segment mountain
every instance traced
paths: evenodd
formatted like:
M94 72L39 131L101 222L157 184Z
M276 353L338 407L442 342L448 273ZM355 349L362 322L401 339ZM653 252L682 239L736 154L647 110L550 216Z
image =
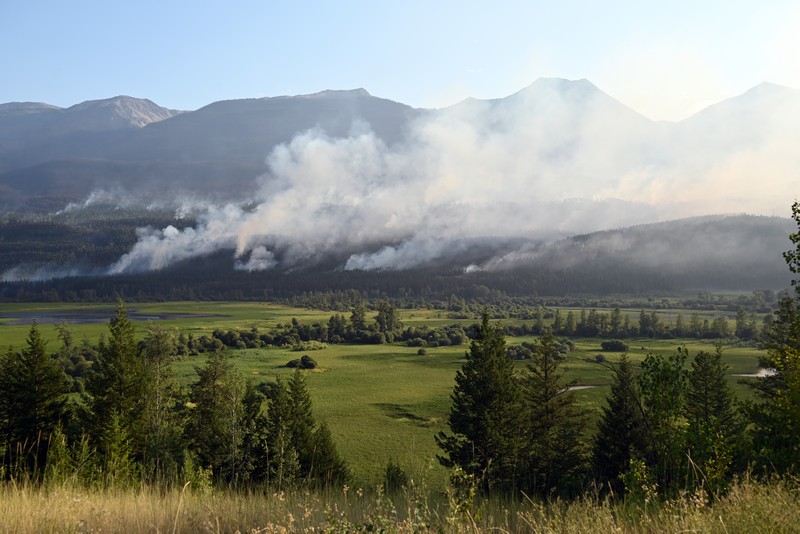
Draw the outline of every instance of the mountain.
M67 136L92 132L102 132L141 127L176 116L181 112L160 107L150 100L121 96L107 99L83 102L65 109L42 103L10 103L0 105L0 145L5 153L15 145L21 147L31 143L40 143L57 142Z
M683 141L685 151L700 144L710 149L739 150L747 150L760 147L764 140L780 138L789 144L796 144L800 139L800 130L797 126L800 115L800 91L782 86L768 83L763 83L742 94L710 106L685 119L675 126L675 137Z
M110 300L118 293L138 298L199 299L263 299L267 290L272 297L286 298L307 292L359 290L365 294L404 298L447 299L452 295L484 297L498 290L510 296L551 296L688 294L700 291L744 291L787 288L791 277L781 256L793 225L789 219L746 215L696 217L579 235L548 244L493 243L450 250L450 256L405 270L341 270L342 252L332 264L307 264L300 268L281 268L251 271L237 269L231 261L234 243L158 270L107 277L108 265L131 249L142 226L174 224L178 230L193 225L191 220L177 220L172 213L127 208L113 209L97 207L31 220L8 218L0 221L0 298L52 299L56 290L62 299L84 294ZM496 255L496 259L466 270L458 267L466 255Z
M483 266L484 271L496 273L509 272L559 272L573 285L562 290L579 293L648 291L654 288L685 291L698 290L738 290L765 287L776 289L789 286L791 277L782 256L793 228L792 221L783 218L745 215L695 217L609 230L574 236L550 244L529 246L495 259Z
M289 142L297 133L317 127L334 137L346 137L356 123L362 121L389 144L403 139L407 123L422 111L388 100L374 97L362 89L349 91L324 91L317 94L216 102L193 112L178 112L160 107L149 101L120 97L107 100L86 102L66 109L40 104L6 104L0 107L0 186L19 204L27 196L56 195L78 200L95 188L120 189L136 192L147 186L149 194L184 191L228 198L242 190L251 188L255 178L266 172L265 159L276 144Z
M370 95L365 89L323 91L316 94L219 101L193 111L181 112L161 107L148 100L121 97L86 102L64 109L42 103L12 103L0 105L0 189L5 209L26 209L31 198L56 197L63 201L81 201L94 189L118 190L145 197L177 196L182 192L228 202L251 199L259 177L270 171L265 161L276 146L289 143L296 135L311 130L328 139L346 138L353 130L369 130L416 171L451 175L459 180L498 180L515 192L527 187L550 199L616 199L646 203L658 198L679 199L707 195L721 186L703 180L725 180L729 191L743 190L741 201L752 197L753 179L760 175L764 191L790 188L800 161L800 151L792 149L800 144L800 91L765 83L676 123L654 122L621 104L588 81L543 78L507 97L487 100L468 99L453 106L435 110L419 109ZM725 205L723 211L745 211ZM418 167L422 161L432 169ZM752 210L764 212L758 204Z

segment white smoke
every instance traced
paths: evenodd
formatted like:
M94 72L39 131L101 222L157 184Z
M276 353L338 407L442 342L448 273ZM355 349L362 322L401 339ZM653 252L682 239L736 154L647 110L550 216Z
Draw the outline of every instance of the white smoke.
M259 271L269 269L273 267L278 263L273 253L269 251L263 246L258 246L251 252L247 262L237 261L234 267L238 270L251 271Z
M347 138L332 138L320 129L310 130L275 148L267 159L268 170L245 208L233 205L203 207L195 228L144 231L135 247L108 270L112 274L165 268L176 262L223 249L234 249L234 267L248 271L311 264L333 251L349 253L342 269L403 269L458 255L476 241L508 240L547 241L573 234L709 213L738 212L784 214L797 192L800 136L793 126L800 117L799 99L786 99L786 107L760 110L751 117L717 109L678 124L653 123L621 106L586 82L545 81L502 101L471 101L425 116L413 124L404 143L389 147L363 123L356 124ZM495 264L537 253L533 245L499 254Z

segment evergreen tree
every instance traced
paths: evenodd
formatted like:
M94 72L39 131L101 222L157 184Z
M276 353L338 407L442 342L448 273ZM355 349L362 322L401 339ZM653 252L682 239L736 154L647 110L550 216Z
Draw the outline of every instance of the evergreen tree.
M352 327L355 331L362 331L366 329L366 309L363 302L359 302L353 306L352 311L350 318L350 322Z
M340 457L328 426L323 422L318 425L312 437L313 464L313 479L318 486L325 487L332 487L341 486L348 483L352 477L346 462Z
M124 303L120 301L115 315L109 322L110 335L107 341L101 340L98 349L98 356L86 375L85 384L84 402L86 426L91 434L99 440L98 447L101 454L107 454L110 444L105 441L113 437L105 435L103 426L108 424L114 418L130 443L132 454L135 459L142 459L145 438L142 432L143 426L144 402L147 378L144 365L138 355L134 326L128 318Z
M606 405L603 410L593 444L593 468L596 479L602 484L608 485L615 493L622 493L623 486L620 476L628 469L631 458L638 457L644 453L647 445L645 423L633 368L627 357L624 353L617 366L613 368L614 378Z
M466 356L468 360L456 374L454 391L451 396L453 402L448 419L450 434L439 432L435 439L444 454L437 457L440 463L447 467L457 466L480 480L484 489L508 490L516 487L520 468L520 457L522 444L520 390L512 362L507 356L502 327L489 325L489 315L484 312L481 324Z
M748 411L752 424L753 448L758 467L765 471L800 473L800 278L792 281L796 291L795 298L787 297L781 300L773 321L766 328L765 342L769 354L764 363L766 367L774 371L774 375L759 379L752 384L761 401L749 404ZM791 272L800 275L800 203L795 202L792 207L793 218L798 225L798 232L790 235L790 240L797 248L783 254Z
M144 435L143 466L148 477L153 478L174 476L181 464L183 423L179 413L180 391L174 375L172 363L177 353L177 339L175 331L165 330L151 324L148 328L148 333L141 345L145 377L145 385L142 422Z
M570 389L576 382L565 382L563 375L559 370L559 351L552 334L546 333L538 341L526 374L523 378L524 424L526 431L526 472L524 485L528 490L544 498L554 495L571 495L581 490L586 473L586 447L583 441L583 435L586 425L586 411L579 408Z
M758 462L764 470L795 473L800 472L800 308L797 301L787 298L781 302L767 339L769 354L765 361L766 367L774 371L774 375L758 379L753 385L762 401L751 405L749 411L753 424L754 451Z
M387 342L391 343L394 339L395 335L401 331L403 326L398 312L393 303L383 300L378 303L378 312L375 319L378 326L378 330L384 334Z
M642 374L638 377L648 434L648 450L645 458L652 471L658 485L665 492L675 489L682 464L685 458L686 444L685 404L687 383L687 372L685 368L687 349L679 348L676 353L667 357L660 355L648 354L642 364Z
M24 452L26 464L43 467L51 433L66 415L66 399L67 391L65 377L62 367L46 352L46 344L40 333L37 322L33 322L26 341L26 348L14 356L14 361L7 362L9 374L5 395L7 396L9 441L13 448Z
M101 442L103 446L103 453L100 463L103 474L103 482L108 486L124 487L133 485L140 480L140 467L133 457L133 447L126 426L122 424L120 414L113 410L108 420L103 421L100 427L101 437Z
M16 399L13 393L12 388L14 369L17 362L17 356L12 347L9 347L0 360L0 429L2 442L3 452L7 450L12 438L12 424L15 413L15 405Z
M195 369L199 378L190 387L189 399L192 404L186 427L186 435L200 466L211 469L215 479L234 485L248 480L252 463L244 446L252 441L248 435L253 429L249 417L253 411L246 408L254 402L242 377L229 360L225 352L218 351L210 354L205 367Z
M295 411L287 386L282 380L278 380L271 390L268 406L267 429L268 482L277 489L282 490L300 483L301 473L300 455L293 440L293 432L294 423L292 419Z
M297 452L300 466L300 476L304 479L312 478L314 455L314 436L315 422L312 410L312 402L305 383L304 374L300 369L296 369L287 385L287 392L289 400L289 428L292 444Z
M728 479L734 458L737 439L744 429L738 418L734 409L734 397L727 384L725 374L728 367L722 363L722 354L721 345L717 345L716 351L712 353L701 351L696 354L689 371L685 410L688 423L687 436L687 443L692 460L701 470L701 482L710 484L715 492Z
M279 489L295 485L315 485L320 487L332 484L340 484L346 482L350 475L346 465L339 455L333 442L330 432L325 425L317 425L313 415L312 404L307 388L303 372L298 369L287 382L279 380L272 386L268 408L267 425L267 438L269 457L269 481Z

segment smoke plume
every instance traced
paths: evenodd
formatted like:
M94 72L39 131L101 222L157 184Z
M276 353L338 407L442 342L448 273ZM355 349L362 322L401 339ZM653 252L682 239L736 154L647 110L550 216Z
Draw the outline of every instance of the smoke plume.
M619 104L586 81L544 80L506 99L491 101L469 100L450 108L428 113L412 124L404 142L388 146L364 123L355 123L348 137L334 138L315 128L272 150L267 159L268 173L259 178L254 191L242 203L204 207L196 226L179 231L174 227L142 232L136 245L109 269L109 274L161 269L179 261L226 249L234 250L233 265L238 269L303 268L333 253L345 254L341 269L403 269L462 255L476 243L499 243L506 248L478 264L467 262L461 268L495 268L498 264L531 254L538 244L576 234L697 215L729 212L783 215L798 192L800 99L795 91L765 86L675 124L652 122Z

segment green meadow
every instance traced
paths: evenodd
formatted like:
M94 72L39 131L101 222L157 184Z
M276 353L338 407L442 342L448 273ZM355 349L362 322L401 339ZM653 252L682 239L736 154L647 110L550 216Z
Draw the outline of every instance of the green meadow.
M432 436L446 427L455 373L463 363L468 345L427 348L424 357L417 354L418 349L397 343L384 345L329 345L324 349L308 353L318 362L318 368L307 372L307 383L317 417L328 423L340 451L350 466L358 483L366 486L379 482L390 458L417 479L434 488L443 488L448 473L436 462L437 447ZM196 336L210 334L216 329L268 330L295 318L302 323L325 322L333 312L300 309L272 304L225 302L172 302L166 303L129 304L128 313L136 323L138 335L143 336L149 322ZM107 322L114 312L114 304L16 304L0 306L0 346L23 347L32 319L37 318L42 333L54 352L59 346L56 327L66 316L76 342L86 336L94 342L107 332ZM599 339L574 339L575 348L561 364L567 378L587 387L576 390L578 400L597 415L609 390L611 372L607 365L596 362L596 355L603 354L608 362L615 362L620 353L602 353ZM261 348L230 351L237 365L246 378L257 383L287 376L294 371L286 367L287 362L305 353L284 348ZM678 346L685 346L692 355L701 350L714 351L714 343L694 340L627 339L631 361L639 362L649 353L673 353ZM736 375L757 373L760 351L752 347L724 346L723 357L729 366L730 384L741 398L749 394ZM450 319L443 310L400 310L405 326L420 325L438 326L457 322L468 324L476 321ZM195 367L206 362L203 354L176 361L175 370L181 385L188 386L195 378ZM534 337L506 337L509 345L532 341ZM631 321L638 319L638 312L630 310ZM523 372L525 361L516 363ZM508 320L509 324L519 324L520 320ZM96 322L83 323L87 318Z

